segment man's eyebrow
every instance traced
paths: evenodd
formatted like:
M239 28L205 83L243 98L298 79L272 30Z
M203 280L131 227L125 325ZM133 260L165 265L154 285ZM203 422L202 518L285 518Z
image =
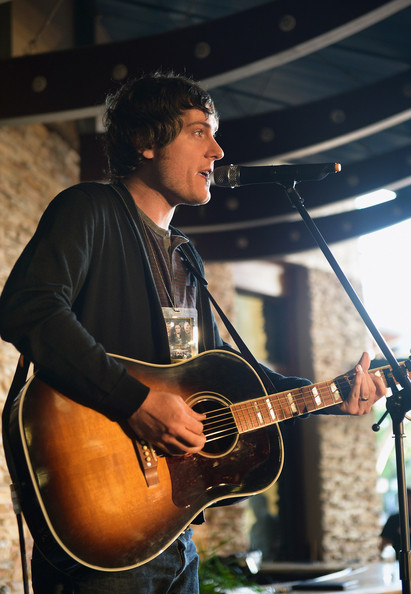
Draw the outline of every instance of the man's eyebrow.
M207 121L201 120L196 121L187 123L187 126L191 126L198 125L200 124L211 128L211 124Z
M190 122L185 125L188 127L202 125L212 130L213 128L213 127L208 121L198 120L199 121ZM218 126L217 125L214 132L212 133L216 134L218 130Z

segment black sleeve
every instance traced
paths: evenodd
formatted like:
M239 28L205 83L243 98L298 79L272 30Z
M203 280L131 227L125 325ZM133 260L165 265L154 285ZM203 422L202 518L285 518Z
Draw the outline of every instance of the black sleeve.
M381 537L385 538L393 543L397 539L398 539L400 523L398 514L393 514L395 515L390 516L387 521L383 528L381 533Z
M87 275L90 264L98 255L99 238L97 221L99 216L95 204L86 193L76 188L70 188L58 196L47 208L33 237L16 263L4 288L0 301L0 331L3 339L13 343L19 351L32 361L46 381L72 398L105 414L114 420L123 420L135 411L147 395L148 388L129 375L123 365L107 355L101 344L97 343L79 322L72 308L76 298L87 280Z

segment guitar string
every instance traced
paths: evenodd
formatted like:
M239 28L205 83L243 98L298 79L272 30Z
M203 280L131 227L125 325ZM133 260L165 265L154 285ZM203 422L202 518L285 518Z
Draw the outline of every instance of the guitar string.
M218 439L222 439L232 435L239 434L237 426L231 413L227 415L225 420L227 424L216 429L215 427L210 431L209 427L205 428L204 432L207 438L207 442L214 441ZM261 425L254 426L252 423L252 427L248 427L248 430L252 430L257 428ZM227 433L228 430L231 433Z
M251 410L254 412L253 409L256 405L265 407L265 400L269 398L273 405L280 404L285 404L288 409L292 403L307 403L307 393L310 401L314 401L315 399L312 392L312 386L306 386L298 389L298 395L296 395L290 403L287 397L289 393L295 392L294 388L291 392L286 392L270 395L261 396L243 403L235 403L234 407L236 410L241 412ZM333 382L323 382L325 383L315 385L318 391L318 395L322 396L322 400L329 400L331 406L334 402L333 397L333 393L330 392L330 387ZM340 377L333 381L339 383L340 378L347 379L349 384L351 378L355 378L354 374ZM215 409L215 411L207 411L210 416L221 411L221 409ZM328 406L327 401L324 406Z
M312 393L312 386L306 386L298 389L298 394L293 399L291 404L285 394L293 393L294 389L289 392L282 392L277 394L261 396L251 401L236 403L233 405L236 411L239 412L249 411L254 412L253 408L257 403L257 407L261 405L265 408L265 401L268 397L273 405L280 404L280 405L285 404L287 409L294 403L302 403L307 404L307 394L310 401L314 401L315 399ZM334 382L323 382L325 383L315 385L320 397L322 396L322 400L324 401L324 396L329 398L330 404L326 403L325 406L331 405L334 403L333 394L330 394L330 385ZM350 378L355 378L355 374L352 374L344 376L340 376L333 381L336 383L342 378L351 383ZM210 417L213 415L218 416L223 409L216 409L205 413ZM314 409L318 408L316 404ZM380 370L385 369L386 368L380 368ZM229 406L226 410L230 410Z
M209 427L204 430L208 443L219 439L223 439L239 433L237 426L234 421L231 411L226 417L226 426L221 425L221 426L217 431L214 427L211 432ZM265 425L258 423L253 422L252 418L250 415L248 420L246 420L246 430L242 432L251 431ZM274 423L285 419L277 419L277 421L272 421L270 418L270 425L274 424ZM288 415L286 418L290 418ZM251 427L249 422L251 422ZM247 410L250 412L250 409Z
M228 436L237 434L240 432L245 433L243 432L251 431L266 426L272 425L278 422L292 418L293 414L287 414L282 417L278 416L276 420L269 419L269 422L264 422L263 424L253 421L251 415L248 420L246 418L245 422L246 428L241 431L238 430L237 426L230 415L226 420L227 424L225 427L221 425L221 427L216 430L214 427L210 432L210 428L205 429L204 432L208 442L228 437ZM244 420L239 424L244 426ZM231 431L231 433L227 433L227 431Z
M208 442L229 437L238 433L237 426L230 406L225 409L217 409L206 414L211 418L211 422L205 422L205 432ZM300 398L296 397L290 405L283 393L276 395L259 397L251 402L235 404L236 412L247 413L253 425L248 430L252 430L261 426L259 423L255 428L251 418L255 413L255 403L259 408L260 404L264 405L265 398L275 398L280 401L282 398L291 410L291 404L301 400L307 405L304 391L310 395L310 400L315 401L309 385L299 390ZM330 396L330 387L332 381L316 386L320 396L322 392L330 397L331 401L327 406L334 404L332 400L333 395ZM355 376L355 374L348 374L335 379L334 383L341 382L341 378L351 384ZM269 418L269 424L271 425L283 419L278 419L275 421ZM267 416L267 411L259 411L262 417ZM216 423L221 422L222 419L226 424L215 427ZM390 370L389 366L379 369L385 374L386 369ZM319 407L315 404L315 410ZM214 428L209 426L214 424Z
M248 414L251 418L255 416L255 408L262 417L266 416L270 422L274 422L270 416L264 402L258 403L254 400L252 404L248 403L243 404L241 403L234 405L235 411L238 414ZM207 421L203 422L207 428L211 428L212 426L233 416L231 409L231 407L227 407L226 411L219 409L206 413ZM285 418L293 416L294 412L291 405L297 401L293 399L293 402L283 401L287 406L288 411L280 410L281 411L275 410L277 408L278 402L273 402L273 408L279 417L281 412ZM328 403L325 403L325 406L330 406L336 403L334 399L330 399ZM307 410L307 402L304 398L304 408L302 413ZM314 403L314 410L320 407ZM257 403L257 407L254 405Z
M307 404L307 396L303 392L307 392L310 401L314 401L314 398L310 389L302 391L299 396L295 396L291 403L283 393L263 396L243 403L236 403L233 405L236 411L242 412L245 411L252 410L256 405L260 407L266 408L265 402L268 397L274 406L279 405L282 407L283 403L288 410L293 403L302 404L300 403ZM329 399L331 405L335 402L330 392L329 388L325 388L320 386L316 386L319 392L319 396L322 396L322 401ZM216 409L213 411L209 411L206 413L210 416L213 414L219 413L222 409Z
M225 411L221 409L217 409L214 411L209 411L206 416L208 420L203 423L205 427L204 431L206 435L214 435L219 432L223 432L229 429L236 427L234 418L230 407L227 407ZM260 427L261 423L256 423L253 419L255 416L255 400L250 406L250 402L245 405L236 405L236 412L249 415L246 421L247 427L251 421L251 429ZM265 410L259 410L258 412L264 419L264 415L268 420L268 424L274 424L277 420L273 420ZM284 415L286 419L293 415L290 403L287 403L291 413ZM231 425L224 426L221 422L222 421ZM334 401L330 401L330 405L334 404ZM244 418L241 423L242 425L244 422ZM263 403L260 398L261 405ZM316 405L315 408L319 408Z
M273 402L274 407L280 403L282 399L289 409L293 403L303 402L307 405L307 400L304 396L301 398L294 398L291 403L285 398L280 399L275 394L272 398L267 396L257 398L257 399L243 403L238 403L234 404L235 412L255 412L255 407L260 408L260 412L266 410L265 401L268 397L272 401L273 397L278 402ZM222 414L227 414L222 408L209 411L206 414L209 420L211 419L211 423L215 423ZM335 401L330 398L330 405ZM329 395L329 391L325 391L325 395ZM227 407L227 411L231 411L231 407ZM311 393L310 395L310 400L313 400ZM233 413L229 412L230 416Z
M305 386L297 390L299 391L290 403L287 397L288 394L294 392L294 388L289 392L282 392L277 394L260 396L253 400L242 403L236 403L233 405L236 410L241 412L251 410L256 403L259 407L261 404L265 408L265 401L268 397L273 405L279 404L281 408L284 403L286 408L290 408L290 404L298 403L307 404L307 396L310 401L315 401L312 391L312 386ZM330 387L333 382L324 382L315 386L320 397L330 400L330 405L334 404L333 395L330 391ZM334 383L341 383L341 378L346 380L350 385L355 377L355 373L350 375L340 376L334 380ZM206 413L210 416L215 413L219 413L222 409L215 409ZM324 406L328 406L327 402ZM314 408L318 408L316 404ZM386 368L380 368L381 370Z

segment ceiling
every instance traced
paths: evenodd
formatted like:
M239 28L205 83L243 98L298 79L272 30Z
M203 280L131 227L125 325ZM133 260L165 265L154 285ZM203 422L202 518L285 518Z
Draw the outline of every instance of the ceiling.
M95 27L94 43L68 50L0 61L0 76L11 84L11 95L0 100L0 124L40 118L45 122L72 117L80 121L98 114L106 89L126 76L161 68L184 72L201 81L210 90L220 114L219 141L227 155L220 164L261 164L341 162L343 171L320 182L307 182L297 185L308 209L318 216L318 226L331 244L411 217L411 0L378 1L370 0L332 4L327 0L314 1L202 0L87 0L76 14L77 30L92 16ZM204 208L182 209L176 214L175 222L189 233L207 260L275 257L312 247L313 241L294 211L281 185L266 184L232 189L213 188L211 203ZM83 133L81 147L83 180L99 177L104 166L96 134ZM392 202L359 211L353 210L351 197L383 187L395 189L398 197ZM36 76L47 80L46 90L33 92L33 81ZM323 212L315 209L332 204L333 208Z

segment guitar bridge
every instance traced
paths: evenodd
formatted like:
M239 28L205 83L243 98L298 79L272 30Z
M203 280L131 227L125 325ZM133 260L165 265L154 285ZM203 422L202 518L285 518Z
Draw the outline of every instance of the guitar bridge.
M148 487L152 487L160 483L157 470L158 466L158 462L156 453L153 447L149 443L142 439L138 440L135 440L135 446L143 473L145 479Z

